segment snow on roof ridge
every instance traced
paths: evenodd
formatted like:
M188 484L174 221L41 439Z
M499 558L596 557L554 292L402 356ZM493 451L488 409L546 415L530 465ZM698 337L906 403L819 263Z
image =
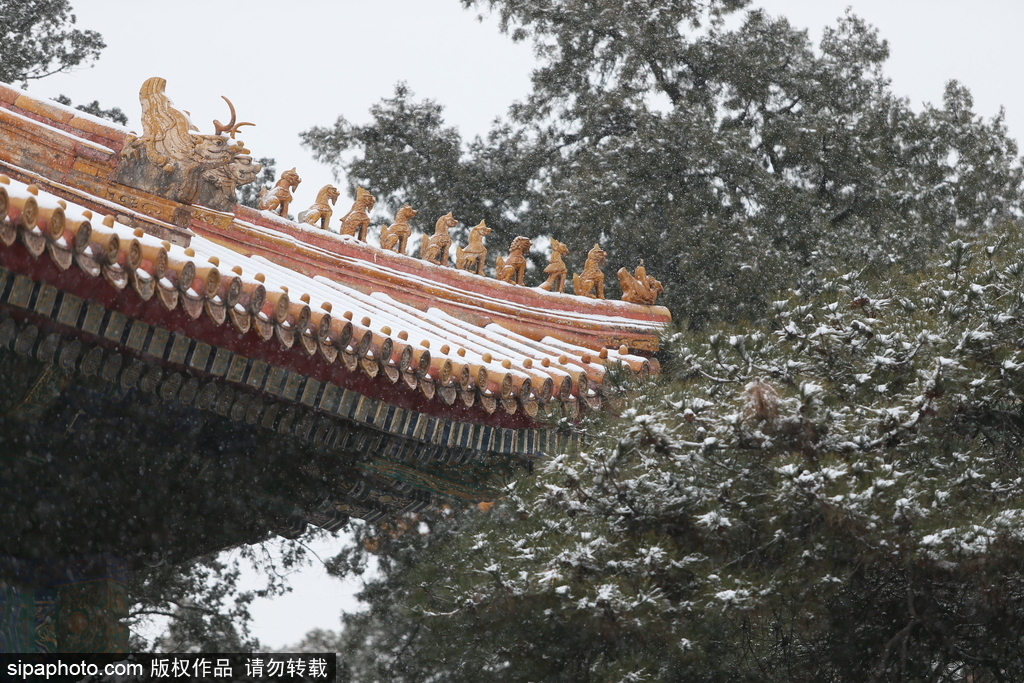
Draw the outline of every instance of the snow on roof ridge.
M663 324L655 320L646 320L628 315L614 315L614 309L622 313L643 313L649 307L613 299L594 299L566 293L551 292L534 287L524 287L448 266L443 266L410 256L386 250L331 231L284 219L274 214L269 214L278 227L292 229L309 236L331 240L365 253L367 259L327 250L318 245L299 239L304 248L323 253L334 259L362 265L393 277L410 278L445 290L453 295L483 297L497 301L494 296L472 289L466 289L453 284L452 280L461 281L465 284L479 284L486 283L488 287L509 288L505 293L521 294L557 305L550 308L543 306L538 309L548 312L557 310L559 315L586 322L613 321L620 324L624 321L643 329L659 329ZM236 216L235 220L250 229L280 239L280 233L270 226L257 224ZM571 310L572 305L584 305L594 308L613 309L603 313L588 313ZM419 273L393 267L400 265L415 268Z

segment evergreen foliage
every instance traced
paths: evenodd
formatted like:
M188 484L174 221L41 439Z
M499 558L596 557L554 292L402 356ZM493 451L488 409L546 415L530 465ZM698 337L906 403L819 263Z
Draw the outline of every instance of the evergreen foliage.
M533 75L533 90L485 137L467 142L444 122L440 104L416 100L405 85L371 110L371 122L359 126L340 117L333 126L312 128L302 137L318 158L382 198L381 210L393 212L404 201L421 210L424 229L449 209L470 226L483 217L495 231L489 242L503 247L516 235L549 235L569 245L571 266L580 271L587 249L600 240L614 268L635 266L639 258L666 286L666 301L676 316L695 324L763 316L767 293L809 280L839 264L897 264L918 269L953 230L976 235L1021 211L1023 177L1015 143L1008 137L1001 114L988 122L973 114L969 91L951 81L941 104L917 113L893 92L882 70L889 50L874 28L850 13L838 20L815 49L805 32L761 11L742 12L747 0L627 0L462 0L465 6L493 10L513 40L532 40L540 63Z
M941 104L916 112L892 91L882 69L889 50L873 28L848 13L813 46L804 32L735 0L460 0L467 7L493 10L512 39L533 41L539 60L532 92L484 137L466 141L443 121L443 108L399 85L362 126L344 120L302 134L316 156L381 198L377 209L391 214L404 202L420 209L423 229L448 210L469 225L485 218L501 247L517 234L553 236L569 245L577 272L590 245L600 240L616 267L641 260L668 287L667 305L692 324L667 339L665 373L654 385L623 379L618 414L588 417L584 450L552 457L488 511L472 508L355 527L355 543L332 561L335 573L362 572L373 555L379 568L362 593L369 609L346 616L343 634L312 633L301 648L338 647L351 681L422 681L867 680L1023 680L1024 580L1018 565L1024 539L1024 491L1020 472L1024 242L1014 231L1022 208L1020 161L1000 115L986 122L974 114L969 90L951 81ZM180 567L160 567L132 574L132 618L170 617L170 629L155 644L134 640L138 649L235 651L257 646L246 629L253 592L239 590L237 564L209 556ZM104 44L98 33L76 29L68 0L0 0L3 46L0 81L24 82L95 60ZM249 551L268 579L266 595L285 590L279 565L301 562L302 546L288 543L281 561ZM820 274L851 263L855 272L831 279ZM774 302L768 293L792 286L791 295Z
M533 41L539 61L531 93L483 138L464 142L435 102L416 100L405 86L371 110L372 122L311 129L302 135L317 157L382 198L387 211L406 201L433 217L450 210L468 223L485 217L498 245L517 234L550 235L570 245L577 271L590 244L600 240L615 267L642 260L668 288L667 303L685 327L665 340L663 377L649 385L622 379L615 415L588 416L582 452L554 455L487 512L473 508L355 528L357 542L333 560L337 574L361 571L372 554L379 568L360 595L369 609L345 616L341 634L312 633L308 644L337 647L352 681L712 681L1015 680L1023 678L1024 582L1016 560L1024 549L1024 490L1021 476L1022 303L1021 165L1001 115L986 121L975 115L969 90L950 81L940 104L916 112L892 91L883 71L889 48L873 28L849 12L814 45L784 19L746 10L747 0L461 0L466 7L493 10L512 39Z
M128 590L130 602L128 624L131 629L131 650L137 651L180 652L238 652L259 651L261 644L250 632L252 617L249 609L254 599L280 596L290 591L290 575L311 561L306 543L280 538L254 545L200 557L175 565L164 564L130 572ZM260 578L262 586L244 586L242 582L244 567ZM155 637L149 638L143 633L152 634L154 623L164 627Z
M406 202L430 219L421 222L425 232L431 232L436 219L450 211L463 222L485 220L488 224L505 225L524 208L525 197L533 196L526 189L537 165L531 153L521 145L517 135L507 126L497 128L486 141L476 140L466 147L458 131L444 124L442 107L429 99L418 103L405 83L398 83L393 96L370 108L373 123L365 126L353 125L340 116L331 128L315 128L302 134L303 142L312 149L316 158L331 165L336 175L346 174L352 186L361 185L371 190L378 198L377 209L391 216ZM493 244L507 242L517 233L508 228L488 240ZM349 153L361 149L361 156Z
M238 561L226 562L228 553L203 557L176 565L167 565L131 572L129 586L130 603L129 622L132 632L131 648L135 651L192 652L244 652L252 649L259 644L249 637L248 629L251 618L248 608L255 596L253 591L239 592L240 567ZM166 619L167 629L151 642L139 632L139 627L156 619Z
M96 59L105 45L99 32L74 28L76 21L69 0L0 0L0 56L0 81L10 83L23 83L60 72L65 72Z
M589 420L582 452L557 455L538 467L536 478L518 480L488 513L474 510L361 531L363 544L338 559L343 571L359 565L368 548L378 554L380 573L362 593L369 611L347 616L338 645L353 681L764 681L1003 681L1024 679L1024 578L1018 561L1024 551L1024 480L1021 476L1024 303L1024 241L1014 229L990 247L952 241L933 265L914 277L862 271L829 279L817 294L799 290L771 304L768 327L727 326L709 333L678 332L666 340L672 359L658 384L624 384L621 413Z

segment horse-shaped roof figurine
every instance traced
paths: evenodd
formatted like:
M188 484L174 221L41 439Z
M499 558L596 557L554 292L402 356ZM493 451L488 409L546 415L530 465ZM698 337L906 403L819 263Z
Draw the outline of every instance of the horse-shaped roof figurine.
M484 244L484 238L491 233L492 229L487 226L483 219L479 224L471 229L468 243L465 249L456 246L456 268L473 272L479 275L483 275L488 251Z
M589 252L582 273L573 275L573 284L574 294L591 298L604 299L604 275L601 269L606 260L606 252L596 243Z
M298 222L310 224L315 226L319 223L321 229L327 230L333 211L331 205L335 203L341 194L335 186L329 184L322 187L318 194L314 203L310 208L305 211L299 212L297 219Z
M566 245L552 238L551 243L552 250L548 266L545 267L544 271L548 276L545 282L540 285L541 289L563 293L568 270L562 258L568 253L568 249Z
M375 197L363 188L357 187L355 200L349 212L342 218L340 230L341 235L355 236L359 241L365 241L367 230L370 224L369 212L373 207L376 201Z
M452 241L449 235L449 229L457 225L458 221L453 218L452 212L447 213L436 221L434 235L430 236L424 235L420 245L420 257L432 263L445 266L449 266L449 250Z

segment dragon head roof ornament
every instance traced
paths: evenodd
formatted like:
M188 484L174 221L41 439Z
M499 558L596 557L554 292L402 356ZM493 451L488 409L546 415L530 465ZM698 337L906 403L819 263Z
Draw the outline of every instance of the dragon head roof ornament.
M239 186L253 181L262 167L252 160L242 142L233 140L241 126L254 124L246 122L236 123L237 116L233 104L225 97L232 117L227 125L214 120L215 134L200 134L187 113L177 109L165 93L166 79L159 77L146 79L140 91L141 115L144 134L138 138L130 137L122 151L115 178L118 182L187 204L199 203L220 210L229 211L235 203L234 190Z

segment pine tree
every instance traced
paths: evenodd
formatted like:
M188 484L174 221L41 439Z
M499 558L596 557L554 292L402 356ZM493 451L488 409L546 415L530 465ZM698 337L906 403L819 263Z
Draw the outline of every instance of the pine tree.
M533 76L533 91L483 138L466 142L444 122L440 104L416 101L405 87L371 110L372 122L357 126L340 117L333 127L310 129L302 137L318 158L377 194L391 212L405 201L426 212L424 226L450 209L469 225L484 217L495 230L490 242L503 245L516 235L550 235L570 246L570 265L579 271L587 249L600 240L613 268L644 263L667 287L666 301L677 317L695 324L764 316L767 293L800 282L814 285L817 275L838 264L899 264L910 271L921 266L954 228L975 235L1020 212L1023 175L1001 116L986 122L973 114L970 96L964 86L951 82L942 105L917 113L892 91L883 71L889 48L872 27L850 13L826 30L818 47L785 20L750 10L738 21L724 22L748 4L743 0L632 0L610 4L602 0L462 0L465 6L492 9L512 39L533 41L540 64Z
M659 384L622 383L621 413L588 422L582 451L551 457L487 513L472 510L365 536L366 546L379 554L381 574L363 592L370 611L346 617L341 649L353 681L537 681L758 681L1019 680L1024 674L1020 652L1024 621L1024 576L1017 561L1024 550L1024 482L1021 478L1024 295L1024 242L1014 226L990 243L951 242L919 275L863 271L825 279L819 293L796 290L772 303L766 327L728 326L709 332L679 331L668 342L671 359Z
M131 630L131 647L132 651L193 652L237 652L258 651L262 645L251 633L252 618L249 607L256 598L272 598L290 592L290 576L311 562L311 552L305 543L328 532L319 531L308 534L302 541L276 538L230 550L198 557L176 564L153 562L153 566L130 572L128 588L129 604L128 624ZM261 586L242 586L243 568L259 577ZM162 625L162 632L148 639L142 632L152 633L154 624Z
M10 83L23 83L68 70L96 59L105 45L98 31L73 29L76 19L68 0L0 0L0 17L4 18L0 26L0 81Z
M507 244L516 234L507 219L523 209L522 204L533 195L528 188L537 164L528 150L523 148L510 127L498 127L486 141L474 140L467 147L457 130L444 124L443 107L431 100L417 101L405 83L398 83L393 96L370 108L373 123L363 126L354 125L340 116L331 128L315 128L302 134L304 144L312 150L316 158L331 165L337 176L344 173L352 184L370 188L378 198L378 208L390 217L406 202L431 219L420 222L431 230L435 219L450 212L466 226L483 220L499 228L489 239L490 244ZM362 155L352 156L346 152L361 149Z

